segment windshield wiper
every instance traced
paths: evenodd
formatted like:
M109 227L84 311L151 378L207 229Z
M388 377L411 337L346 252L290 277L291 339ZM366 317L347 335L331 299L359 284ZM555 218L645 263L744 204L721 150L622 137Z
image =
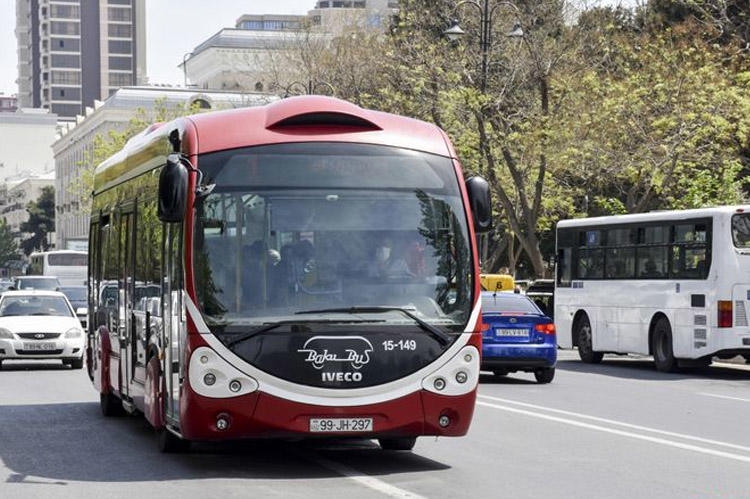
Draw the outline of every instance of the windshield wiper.
M451 341L450 336L438 328L424 321L403 307L385 306L371 306L369 307L359 306L344 308L333 308L314 310L308 310L295 312L295 314L337 313L348 313L352 314L363 313L382 313L391 311L395 311L399 312L413 320L425 331L429 333L443 345L448 345Z
M324 319L325 320L302 321L298 319L296 320L284 320L265 324L262 326L246 333L241 334L224 344L230 348L235 345L258 335L266 333L283 325L298 324L325 324L358 323L385 322L382 320L345 320L347 321Z

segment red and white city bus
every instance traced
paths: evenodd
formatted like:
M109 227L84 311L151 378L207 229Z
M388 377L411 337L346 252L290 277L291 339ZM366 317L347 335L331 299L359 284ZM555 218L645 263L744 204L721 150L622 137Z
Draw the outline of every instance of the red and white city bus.
M476 234L490 227L489 185L478 176L465 181L455 151L443 130L425 122L361 108L341 100L317 95L284 99L262 107L210 112L151 126L96 169L90 236L88 371L99 394L104 415L141 412L158 431L162 451L181 451L192 441L278 437L358 437L378 439L384 449L411 449L419 435L459 436L467 433L473 413L480 366L481 326Z

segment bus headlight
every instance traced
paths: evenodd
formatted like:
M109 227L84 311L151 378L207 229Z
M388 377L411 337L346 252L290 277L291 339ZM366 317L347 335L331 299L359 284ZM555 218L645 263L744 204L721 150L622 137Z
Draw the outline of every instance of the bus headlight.
M464 395L474 390L479 380L480 356L476 347L467 344L449 360L439 368L423 379L422 384L423 389L433 393L449 396Z
M199 395L211 398L228 398L248 394L258 389L258 381L240 371L223 358L215 351L207 347L199 347L192 354L189 361L189 382L192 389Z

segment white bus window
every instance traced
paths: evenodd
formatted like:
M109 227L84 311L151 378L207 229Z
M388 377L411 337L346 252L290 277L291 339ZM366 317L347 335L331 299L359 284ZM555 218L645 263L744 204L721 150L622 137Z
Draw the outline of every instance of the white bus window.
M732 238L735 247L742 248L750 248L750 214L742 213L744 214L737 214L732 216Z

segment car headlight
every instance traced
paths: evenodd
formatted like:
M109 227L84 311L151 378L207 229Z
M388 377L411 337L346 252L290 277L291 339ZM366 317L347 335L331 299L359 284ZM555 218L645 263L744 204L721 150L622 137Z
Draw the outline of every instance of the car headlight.
M0 339L13 339L13 333L9 330L5 328L0 328Z
M64 334L64 338L77 338L82 336L82 332L81 329L75 327L70 329Z

